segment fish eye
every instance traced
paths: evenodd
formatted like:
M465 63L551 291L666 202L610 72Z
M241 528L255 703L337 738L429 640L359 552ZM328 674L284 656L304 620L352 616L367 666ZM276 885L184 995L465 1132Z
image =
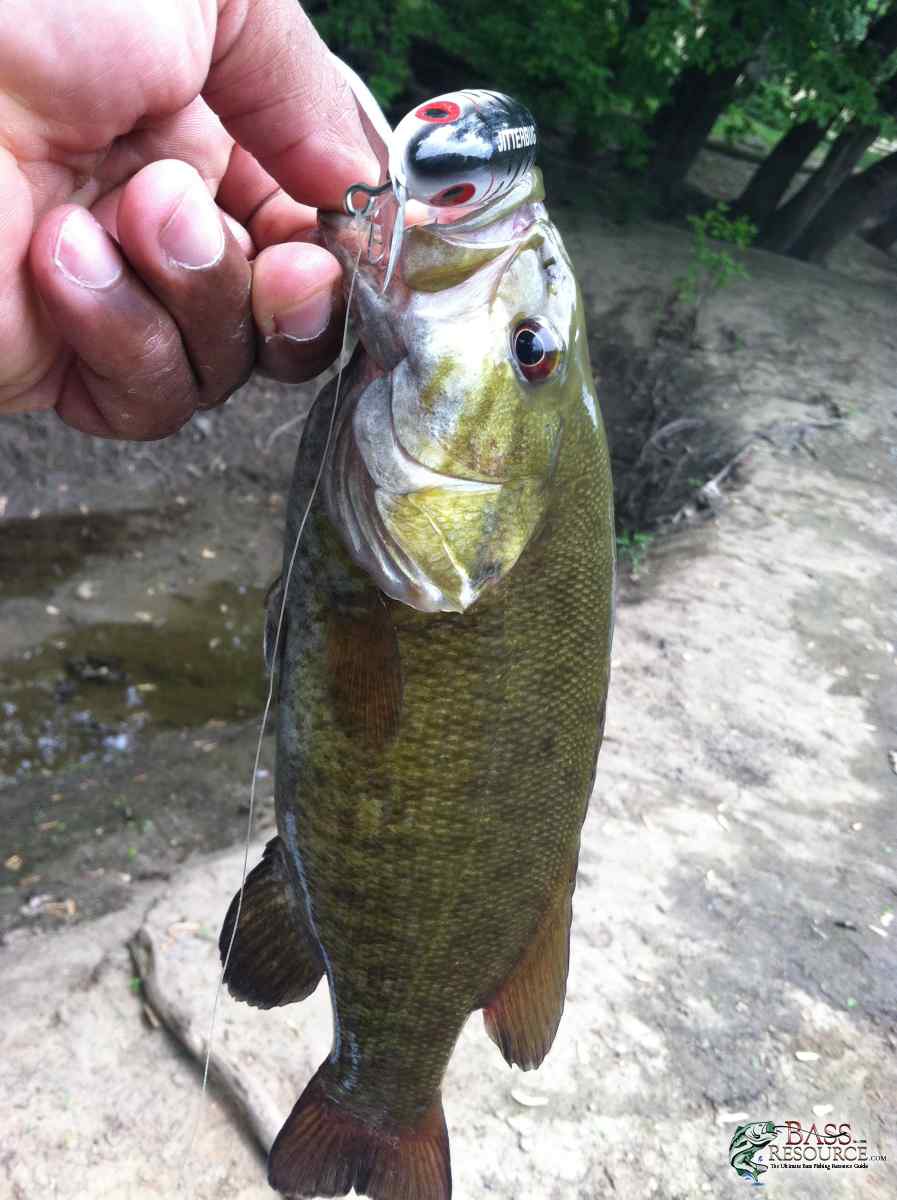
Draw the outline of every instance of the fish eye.
M512 348L518 367L528 382L542 382L554 373L560 361L562 346L561 339L550 325L540 320L531 318L518 323L512 334Z

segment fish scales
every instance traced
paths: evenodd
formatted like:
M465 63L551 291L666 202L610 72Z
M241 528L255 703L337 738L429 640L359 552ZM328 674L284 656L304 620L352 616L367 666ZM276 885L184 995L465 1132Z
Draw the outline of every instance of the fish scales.
M493 219L409 228L390 288L378 294L384 266L362 262L354 313L362 343L345 374L337 410L333 385L319 396L303 434L288 506L286 563L310 503L286 603L279 659L276 779L277 837L249 878L227 980L232 993L264 1008L300 999L326 974L334 1011L334 1048L293 1109L270 1154L269 1179L286 1196L367 1194L378 1200L448 1200L451 1184L440 1084L458 1034L471 1012L483 1008L488 1031L510 1063L536 1067L550 1047L563 1009L572 896L579 848L603 727L613 616L614 535L609 460L590 373L581 299L560 239L545 214L538 172L526 171L507 196L491 199ZM326 242L348 267L358 258L359 223L328 217L323 222ZM221 934L224 949L236 918L236 896ZM451 114L448 100L424 110ZM314 486L324 460L324 487Z

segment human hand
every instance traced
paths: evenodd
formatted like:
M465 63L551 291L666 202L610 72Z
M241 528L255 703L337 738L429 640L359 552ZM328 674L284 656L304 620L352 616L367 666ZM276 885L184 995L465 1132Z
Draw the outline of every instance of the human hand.
M296 0L95 0L6 0L0 11L0 414L54 407L64 421L89 434L134 439L159 438L177 430L195 410L219 404L247 378L254 364L290 382L311 378L330 363L340 348L343 314L339 264L313 238L315 206L336 209L351 182L377 180L379 167L366 141L350 90Z

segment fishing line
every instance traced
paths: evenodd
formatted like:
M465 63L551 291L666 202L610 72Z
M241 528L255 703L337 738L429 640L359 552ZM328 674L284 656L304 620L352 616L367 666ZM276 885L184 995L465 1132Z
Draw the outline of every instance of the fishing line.
M354 262L346 303L346 311L334 397L324 448L311 492L300 522L283 582L280 608L272 650L268 689L254 757L249 799L249 810L237 907L231 935L216 987L206 1042L202 1081L196 1116L193 1122L178 1185L179 1191L189 1168L204 1109L211 1061L213 1039L219 1005L226 973L235 941L243 903L248 866L248 858L254 820L256 788L264 735L273 702L277 658L285 615L289 587L301 539L322 480L332 441L343 373L346 365L345 354L352 300L360 259L366 242L359 237L359 248ZM192 1197L192 1181L187 1180L187 1195Z

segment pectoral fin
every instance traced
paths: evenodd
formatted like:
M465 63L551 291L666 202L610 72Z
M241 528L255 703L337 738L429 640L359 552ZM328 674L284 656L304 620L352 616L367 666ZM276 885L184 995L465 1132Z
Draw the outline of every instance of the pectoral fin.
M241 904L239 891L234 897L224 921L219 940L220 959L227 964L224 978L231 995L255 1007L266 1009L302 1000L314 990L323 973L320 952L308 929L302 904L292 887L281 839L277 836L268 843L262 860L246 877ZM231 939L239 907L239 920L231 948Z
M335 714L341 726L350 736L359 738L369 746L381 750L398 732L402 708L403 684L398 640L386 602L375 590L369 589L366 607L359 607L358 611L332 612L328 618L327 643L329 685Z
M484 1008L485 1028L508 1063L526 1070L538 1067L550 1049L557 1031L564 1008L569 960L570 931L575 872L571 878L566 878L530 943L508 977Z

